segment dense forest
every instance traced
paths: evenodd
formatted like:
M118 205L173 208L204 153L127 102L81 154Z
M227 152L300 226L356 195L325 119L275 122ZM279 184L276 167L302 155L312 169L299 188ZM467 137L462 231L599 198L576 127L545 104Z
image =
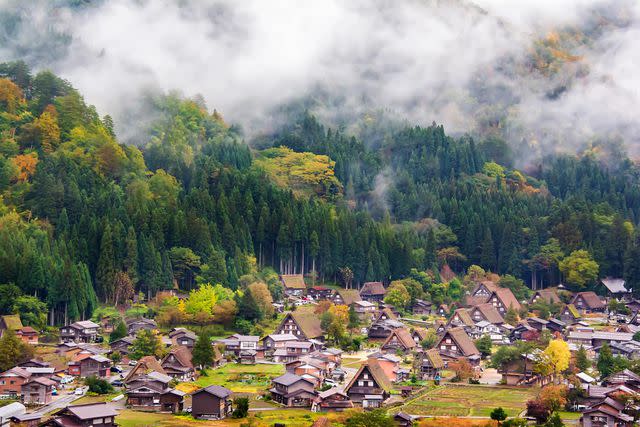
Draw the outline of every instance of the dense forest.
M163 94L152 99L155 120L137 145L119 144L110 115L100 116L71 84L44 70L34 75L23 61L0 64L0 281L4 295L18 293L46 302L51 324L89 317L100 302L119 303L141 291L149 296L175 286L187 291L207 282L235 290L243 286L242 276L256 269L273 268L276 272L312 274L320 281L345 283L345 268L353 272L353 286L372 280L388 281L431 270L434 284L443 263L461 273L474 263L493 272L520 277L535 288L563 282L572 288L595 287L599 276L624 276L635 290L640 283L640 242L635 228L640 218L639 169L630 159L607 165L593 153L544 158L528 173L513 169L508 144L494 136L477 142L470 137L452 138L439 126L393 128L382 138L368 138L328 128L307 112L296 113L277 133L259 136L259 144L249 144L238 127L228 125L218 111L210 112L201 100Z

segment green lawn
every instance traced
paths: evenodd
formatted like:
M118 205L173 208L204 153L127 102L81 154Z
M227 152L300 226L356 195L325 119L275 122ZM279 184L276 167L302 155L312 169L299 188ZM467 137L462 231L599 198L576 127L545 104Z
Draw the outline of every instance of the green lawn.
M195 383L200 387L206 387L213 384L224 386L235 392L256 393L266 390L271 385L271 379L284 374L284 366L279 364L266 364L244 365L233 363L228 363L220 368L211 370L207 370L207 376L201 375Z
M503 387L472 385L440 385L406 402L400 408L394 408L393 412L403 411L416 415L451 416L476 416L489 417L490 412L497 407L502 407L510 417L516 416L525 409L526 401L534 397L538 389L533 388L527 388Z

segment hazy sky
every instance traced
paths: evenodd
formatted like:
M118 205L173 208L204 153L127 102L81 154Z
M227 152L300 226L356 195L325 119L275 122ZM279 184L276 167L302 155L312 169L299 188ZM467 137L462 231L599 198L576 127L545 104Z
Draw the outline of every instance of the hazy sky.
M105 0L76 12L58 7L60 2L0 0L0 13L23 16L23 21L0 48L0 59L27 58L32 64L49 66L73 83L102 114L110 113L121 124L143 89L179 90L188 96L202 93L210 109L219 109L228 120L238 122L251 132L270 128L271 109L321 89L340 100L340 109L357 115L372 109L385 108L417 124L443 123L450 132L475 132L479 122L495 113L495 108L509 111L510 120L502 124L504 135L515 143L525 141L534 148L575 150L597 137L620 136L634 153L640 133L635 116L639 110L640 40L640 2L621 0L478 0L472 1L440 0L329 0L304 2L297 0L223 0L145 1ZM585 59L548 78L527 71L524 65L536 39L560 28L604 28L603 34L591 33L588 48L576 49ZM567 90L552 99L547 94L569 81ZM66 42L52 43L57 34L67 34ZM486 87L483 99L473 95L479 87Z

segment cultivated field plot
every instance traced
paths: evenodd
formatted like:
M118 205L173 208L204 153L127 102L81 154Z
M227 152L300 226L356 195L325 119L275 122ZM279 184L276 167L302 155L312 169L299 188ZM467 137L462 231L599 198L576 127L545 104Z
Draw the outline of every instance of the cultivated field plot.
M450 416L477 416L488 417L491 411L497 407L502 407L510 417L516 416L526 408L526 401L536 396L537 388L520 388L467 385L441 385L415 398L409 400L399 408L394 408L394 412L402 411L415 415Z
M284 372L284 366L279 364L267 364L245 365L230 363L217 369L207 370L207 376L200 376L195 384L200 387L205 387L214 384L224 386L235 392L256 393L267 390L271 384L271 379L283 374Z
M206 420L195 420L188 416L179 416L163 413L148 413L129 410L125 410L121 411L117 418L118 424L122 427L181 427L193 425L203 427L238 427L244 423L251 423L250 425L254 427L271 427L275 423L281 423L288 427L307 427L311 425L315 419L321 416L328 416L332 422L333 426L339 427L343 426L342 422L345 415L337 414L325 414L313 413L307 410L299 409L284 409L282 410L276 410L250 413L249 419L244 419Z

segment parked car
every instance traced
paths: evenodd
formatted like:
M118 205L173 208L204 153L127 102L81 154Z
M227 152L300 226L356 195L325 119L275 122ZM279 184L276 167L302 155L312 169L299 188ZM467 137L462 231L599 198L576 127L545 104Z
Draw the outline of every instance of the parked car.
M124 383L120 380L116 380L112 382L111 381L111 385L117 387L123 387L124 385Z
M135 366L137 363L137 361L133 360L132 360L129 362L129 366Z
M114 373L122 373L123 371L121 367L117 366L112 366L110 369L111 372Z
M75 389L74 394L77 395L83 395L84 393L84 391L82 387L79 387Z

